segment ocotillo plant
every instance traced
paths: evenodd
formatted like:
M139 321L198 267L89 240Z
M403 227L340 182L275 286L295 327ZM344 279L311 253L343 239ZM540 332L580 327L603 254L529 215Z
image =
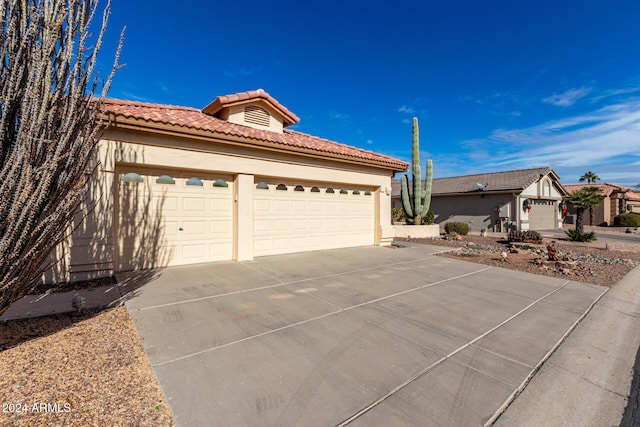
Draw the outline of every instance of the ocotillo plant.
M403 206L407 222L416 225L420 225L422 220L429 211L431 199L432 177L432 161L427 159L426 168L425 190L422 189L420 158L418 118L413 118L412 134L413 138L412 145L412 170L413 196L411 196L409 190L408 179L406 175L402 176L402 185L401 190Z

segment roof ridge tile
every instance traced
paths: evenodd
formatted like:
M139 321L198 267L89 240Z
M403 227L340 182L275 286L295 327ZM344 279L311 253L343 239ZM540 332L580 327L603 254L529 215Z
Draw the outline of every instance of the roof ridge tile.
M394 170L406 170L408 163L392 157L353 146L293 130L285 129L283 134L266 130L260 130L239 124L231 123L203 112L195 108L134 101L127 101L108 99L103 103L102 108L104 112L144 122L199 130L216 134L224 134L259 141L278 144L293 150L299 149L334 154L341 158L356 159L393 166Z

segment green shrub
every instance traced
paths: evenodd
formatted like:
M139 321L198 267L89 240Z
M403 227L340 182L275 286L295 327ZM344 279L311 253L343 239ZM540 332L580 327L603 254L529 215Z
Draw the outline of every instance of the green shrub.
M570 241L582 242L586 242L590 241L597 240L595 233L596 232L590 231L592 232L585 232L581 233L575 230L568 230L564 232L567 234L567 235Z
M405 221L404 209L400 208L392 208L391 213L393 222L401 222Z
M446 233L456 232L459 235L467 235L469 232L469 225L465 223L461 222L446 222L444 228Z
M532 230L527 230L525 231L510 231L508 235L508 240L511 242L530 242L539 243L542 241L542 237L539 232Z
M618 215L614 217L614 226L627 227L640 227L640 213L630 212L632 213L627 213Z
M424 217L423 217L422 222L425 226L426 225L434 224L435 220L435 216L433 212L430 209Z

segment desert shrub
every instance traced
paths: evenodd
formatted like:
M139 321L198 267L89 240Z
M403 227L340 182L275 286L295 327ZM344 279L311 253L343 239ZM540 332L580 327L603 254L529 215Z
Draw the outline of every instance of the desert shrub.
M435 220L435 216L433 212L430 210L429 210L422 220L422 222L425 226L426 225L434 224Z
M539 232L533 230L519 231L514 230L509 232L508 237L509 242L534 242L538 243L542 241L542 237Z
M469 225L465 223L461 222L446 222L444 228L446 233L450 233L454 232L458 234L459 235L467 235L469 232Z
M590 231L592 232L582 232L582 233L576 230L568 230L564 232L567 234L567 235L570 241L582 242L586 242L590 241L597 240L595 233L596 232Z
M391 213L392 217L392 221L397 222L401 222L405 221L404 209L400 208L392 208Z
M627 213L618 215L614 217L614 225L622 227L640 227L640 213L631 212L633 213Z

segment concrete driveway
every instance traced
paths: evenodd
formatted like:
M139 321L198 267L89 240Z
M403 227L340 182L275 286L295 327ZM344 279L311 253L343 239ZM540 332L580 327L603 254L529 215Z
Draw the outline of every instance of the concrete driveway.
M126 303L179 426L223 425L228 426L295 426L370 425L477 426L487 422L607 289L602 287L475 264L434 256L442 248L419 245L400 249L369 247L326 251L261 258L250 262L225 262L194 266L167 268Z

